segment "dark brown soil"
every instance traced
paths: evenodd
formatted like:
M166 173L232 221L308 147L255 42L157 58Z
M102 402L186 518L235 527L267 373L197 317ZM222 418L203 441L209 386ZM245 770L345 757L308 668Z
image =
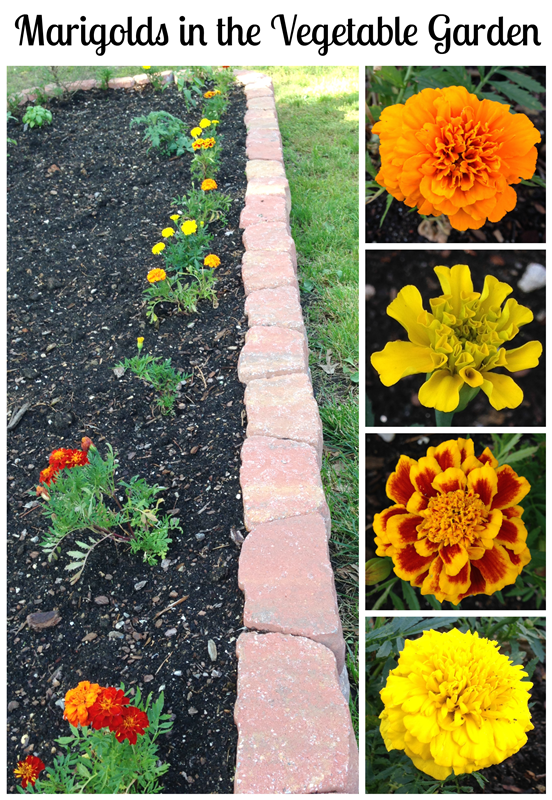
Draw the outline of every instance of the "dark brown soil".
M469 264L475 291L482 291L485 275L491 274L513 287L511 296L534 312L533 322L523 327L507 347L516 348L531 340L539 340L545 346L545 330L546 312L544 288L525 294L516 286L528 263L535 262L545 265L545 252L525 250L463 250L459 251L429 250L366 250L366 283L375 289L375 294L366 301L366 395L371 400L376 426L390 427L415 425L435 426L434 410L422 406L418 399L418 392L426 375L415 375L404 378L391 387L384 387L369 360L371 354L382 350L389 341L408 340L407 333L401 325L386 313L387 307L404 285L413 284L421 291L425 309L430 310L429 298L439 296L442 292L433 268L438 265L451 266L461 263ZM464 411L454 415L453 426L491 426L542 427L546 424L545 407L545 353L536 368L512 375L524 392L524 399L519 407L497 411L492 408L486 395L481 391Z
M386 442L377 434L366 434L366 561L376 557L373 524L374 515L394 504L386 495L386 483L389 476L395 469L401 455L406 455L412 458L418 459L426 455L427 449L449 439L465 436L467 432L440 434L422 433L415 435L397 434L391 442ZM460 605L455 606L448 602L443 602L443 608L449 611L461 613L466 610L473 610L485 613L494 610L535 610L535 602L534 598L524 602L517 596L506 596L512 587L504 587L502 604L495 594L490 596L482 594L463 599ZM487 434L473 434L476 455L480 454L485 448L493 444L491 436ZM431 610L432 608L426 597L415 587L414 591L422 610ZM380 594L376 593L366 598L366 608L370 611ZM393 602L388 598L380 607L384 609L394 609ZM523 442L528 446L535 443L528 437L520 439L520 446ZM368 590L373 590L375 586L369 586ZM544 603L539 610L546 608ZM395 576L392 571L389 578Z
M8 787L15 792L13 772L17 760L32 752L51 764L55 739L68 733L58 701L81 680L165 693L165 707L174 717L173 731L160 739L159 756L171 766L163 781L164 793L231 793L237 736L232 716L236 693L235 641L242 625L242 596L237 585L238 549L230 537L231 528L242 529L242 503L238 479L239 451L244 437L243 390L236 376L236 363L245 332L240 266L242 249L238 220L245 190L245 100L237 88L219 128L224 136L219 188L234 199L226 227L214 222L212 250L222 260L217 272L218 308L204 301L196 314L187 316L165 309L157 332L146 323L142 294L148 269L162 264L150 251L175 209L169 202L190 187L189 154L171 161L147 153L140 128L129 129L130 119L164 108L194 126L201 110L187 112L175 88L155 95L149 87L143 91L85 92L52 102L53 125L25 132L13 122L8 135L17 140L8 160L8 412L31 404L18 426L8 434L8 670ZM184 533L173 535L166 561L150 568L124 546L108 543L95 550L80 582L71 587L65 556L48 565L38 543L47 526L30 494L55 447L78 447L87 434L103 453L108 442L119 455L118 478L126 480L135 475L163 486L164 509L178 515ZM173 366L191 375L180 395L175 416L160 417L153 390L128 372L120 379L114 375L113 366L136 353L136 337L145 336L144 352L172 359ZM36 634L24 624L29 612L58 609L61 623ZM219 655L212 663L206 646L212 638ZM181 597L185 601L160 614ZM108 606L95 601L107 596Z

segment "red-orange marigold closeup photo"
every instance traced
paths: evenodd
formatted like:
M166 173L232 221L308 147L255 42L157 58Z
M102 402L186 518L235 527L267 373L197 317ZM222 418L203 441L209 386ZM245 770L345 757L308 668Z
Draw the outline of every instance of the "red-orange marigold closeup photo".
M135 707L131 706L127 706L122 709L122 713L119 725L115 730L116 739L121 742L127 739L131 745L136 744L137 739L137 735L144 735L146 727L149 727L149 721L146 713Z
M455 230L480 229L487 220L497 222L516 206L517 196L512 184L531 178L535 172L537 157L536 143L541 141L540 133L524 113L510 114L510 105L487 99L481 100L461 85L438 89L427 88L409 98L404 104L396 104L383 109L379 120L371 129L380 137L381 168L375 180L393 196L410 207L417 207L419 214L437 216L446 215Z
M33 787L41 771L45 770L45 765L41 759L33 755L29 755L23 760L19 761L15 770L14 773L21 781L22 788L25 789L29 782Z
M83 681L78 684L76 688L68 690L65 696L65 700L64 719L67 719L72 726L77 727L79 724L84 727L90 723L89 710L94 704L102 688L97 684L92 684L88 681Z
M473 439L459 439L444 442L428 449L427 455L418 460L402 455L386 486L387 496L396 503L375 516L373 526L377 548L376 555L392 557L395 575L421 590L422 595L433 594L440 602L449 601L456 605L463 598L478 594L490 595L515 582L522 570L531 560L530 551L526 544L527 530L522 520L523 508L517 504L529 493L531 487L526 478L520 476L508 465L500 466L488 447L478 458L474 453Z
M96 699L95 703L87 710L92 727L97 730L107 726L113 732L120 724L124 707L128 705L130 701L124 694L123 690L112 687L102 687L100 692Z

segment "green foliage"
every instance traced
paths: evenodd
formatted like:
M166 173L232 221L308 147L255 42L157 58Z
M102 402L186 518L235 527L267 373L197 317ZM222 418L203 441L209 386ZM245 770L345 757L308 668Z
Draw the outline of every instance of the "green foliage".
M160 155L167 157L174 156L181 156L185 151L192 152L192 143L186 123L168 112L160 110L151 112L147 116L137 117L131 120L130 126L145 124L146 128L144 134L143 141L149 143L148 152L153 149L159 151Z
M191 375L179 373L172 367L170 358L163 360L159 357L154 357L148 354L139 354L118 364L118 368L129 369L142 380L153 387L159 394L157 404L162 414L166 415L174 412L174 405L178 397L178 393L182 385Z
M208 179L214 179L220 168L221 148L220 142L222 137L217 136L216 126L212 126L204 131L202 138L215 138L215 142L213 146L206 149L202 148L194 151L194 155L190 167L191 176L201 180Z
M52 120L52 113L40 105L36 105L28 107L22 119L23 123L28 125L30 128L41 127L44 125L51 124Z
M177 87L182 94L184 104L187 111L197 106L202 99L205 88L205 80L212 75L212 67L187 67L177 72Z
M203 260L208 251L209 245L213 237L208 233L207 226L196 220L184 220L188 222L197 222L197 229L194 233L185 234L182 230L183 218L180 218L175 226L175 234L165 239L165 248L162 252L166 271L178 274L185 274L189 268L200 270L203 266Z
M149 67L149 68L146 72L154 92L164 91L168 88L169 84L165 79L166 78L162 75L163 69L153 67Z
M114 76L114 70L109 67L102 67L99 72L100 88L103 90L107 90L109 87L109 82Z
M204 100L202 112L203 116L209 119L214 119L219 120L225 112L228 105L228 101L225 95L221 93L209 98L204 98Z
M226 94L235 83L235 77L232 69L221 68L213 73L214 87L218 89L222 94Z
M198 189L192 184L192 188L183 196L174 198L171 202L181 213L185 213L188 218L196 220L200 226L202 221L205 224L218 220L222 226L227 224L227 219L225 214L230 208L232 204L232 198L217 191L205 191Z
M164 281L158 281L147 286L144 291L144 296L147 302L146 311L147 318L153 325L159 321L156 312L157 305L164 302L176 305L180 312L189 313L196 313L199 300L212 300L213 307L217 307L218 303L214 287L216 283L216 277L213 269L190 266L178 273L176 277L167 276Z
M150 486L144 481L134 476L129 483L117 482L115 474L119 464L110 445L104 460L94 446L88 452L89 464L61 470L48 488L49 498L42 506L43 514L50 520L50 527L40 543L48 557L48 561L57 560L61 552L61 544L66 537L78 531L88 531L93 534L87 541L76 540L75 544L79 549L67 551L72 561L64 568L75 573L71 580L72 585L78 581L94 548L106 540L129 544L133 553L142 552L144 561L151 565L165 557L170 543L169 532L180 528L178 519L172 516L162 516L158 511L162 498L155 500L155 496L164 488L157 485Z
M390 671L395 668L406 639L413 639L423 635L424 630L450 630L453 626L462 631L477 631L481 637L496 640L514 664L522 664L526 661L524 668L530 680L537 662L544 662L545 654L544 649L546 618L502 618L458 617L426 617L394 617L390 620L381 617L367 619L366 632L366 794L383 793L411 794L456 793L471 793L473 788L463 785L466 776L450 776L444 781L438 781L419 771L404 752L395 750L388 752L381 736L379 718L383 705L379 694L385 685ZM483 773L471 773L482 789L487 779ZM529 658L523 648L526 642L536 656Z
M9 110L7 113L7 123L11 120L17 121L17 119ZM10 144L17 145L17 141L9 137L7 137L7 143Z
M107 729L95 730L90 727L78 728L70 726L71 735L59 738L55 741L67 752L56 756L53 765L46 768L46 776L36 781L34 788L29 783L26 791L19 787L18 792L58 794L80 793L91 794L149 794L161 792L163 788L159 781L169 768L169 764L159 762L156 741L160 735L168 733L173 726L169 714L163 714L164 696L162 692L154 703L151 692L144 702L138 687L133 705L148 714L149 724L143 735L139 735L135 745L130 745L128 741L118 742L114 734Z

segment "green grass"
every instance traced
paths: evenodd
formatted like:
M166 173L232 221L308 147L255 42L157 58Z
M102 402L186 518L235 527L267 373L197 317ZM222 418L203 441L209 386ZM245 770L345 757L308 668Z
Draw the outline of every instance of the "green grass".
M7 66L7 96L21 92L26 89L38 87L57 82L56 77L53 73L51 68L46 66ZM113 72L111 78L133 76L144 72L142 66L97 66L62 66L53 68L57 71L57 76L62 84L85 79L101 79L103 70L107 69ZM154 65L156 71L181 69L179 67Z
M325 450L322 477L332 517L332 538L330 544L348 653L350 681L353 688L358 687L358 670L353 669L358 652L358 518L358 440L359 434L358 391L358 71L355 67L254 67L273 78L287 176L292 196L291 227L297 250L299 278L311 353L310 366L324 428ZM358 710L353 706L351 710L354 725L358 722Z

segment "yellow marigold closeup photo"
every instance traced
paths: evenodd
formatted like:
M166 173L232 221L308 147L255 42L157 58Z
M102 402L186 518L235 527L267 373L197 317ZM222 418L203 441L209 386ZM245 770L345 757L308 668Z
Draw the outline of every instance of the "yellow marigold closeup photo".
M481 594L490 595L515 582L525 566L532 560L527 543L527 530L521 518L524 510L519 504L531 489L530 483L507 464L501 466L488 447L476 458L473 440L460 438L443 442L435 447L429 447L426 456L416 459L401 454L395 470L387 479L386 494L395 504L374 516L373 524L377 556L387 556L392 559L394 572L401 579L420 589L422 595L433 595L439 602L448 601L456 605L465 597Z
M424 309L420 291L413 285L404 286L387 308L387 314L396 320L406 330L409 341L393 341L386 344L383 350L372 354L371 361L383 384L389 387L408 375L424 373L426 378L417 395L421 405L445 413L460 411L481 389L495 410L518 408L524 399L523 391L513 379L499 370L515 373L537 367L543 348L539 341L530 341L517 348L507 349L506 344L516 337L520 328L533 320L533 312L513 298L507 299L514 289L490 274L486 276L481 291L475 291L469 265L457 264L452 267L438 266L434 268L443 294L430 300L430 311Z
M160 268L154 268L148 272L147 279L149 283L153 283L166 280L166 271Z
M181 226L182 233L187 236L193 234L197 232L197 224L195 220L186 220Z
M216 181L212 179L206 179L202 181L201 188L204 191L209 191L214 190L218 188L217 185Z
M533 729L528 705L533 684L522 679L528 676L521 665L513 665L510 659L499 652L497 642L479 636L477 632L462 632L454 628L444 633L433 630L425 630L420 638L406 640L396 668L390 671L386 685L380 693L385 708L380 715L380 731L387 750L403 750L418 769L438 780L444 780L453 772L457 775L473 772L502 762L520 750L527 742L527 732Z
M452 227L459 231L481 228L487 220L496 223L517 205L517 195L512 186L534 176L538 154L536 146L542 136L524 113L512 113L509 104L487 99L480 100L463 86L449 86L445 88L426 88L413 95L403 103L387 106L371 130L380 137L381 167L375 180L394 197L426 216L446 215Z
M152 252L155 256L156 255L163 251L166 247L165 243L161 242L156 244L152 247Z

